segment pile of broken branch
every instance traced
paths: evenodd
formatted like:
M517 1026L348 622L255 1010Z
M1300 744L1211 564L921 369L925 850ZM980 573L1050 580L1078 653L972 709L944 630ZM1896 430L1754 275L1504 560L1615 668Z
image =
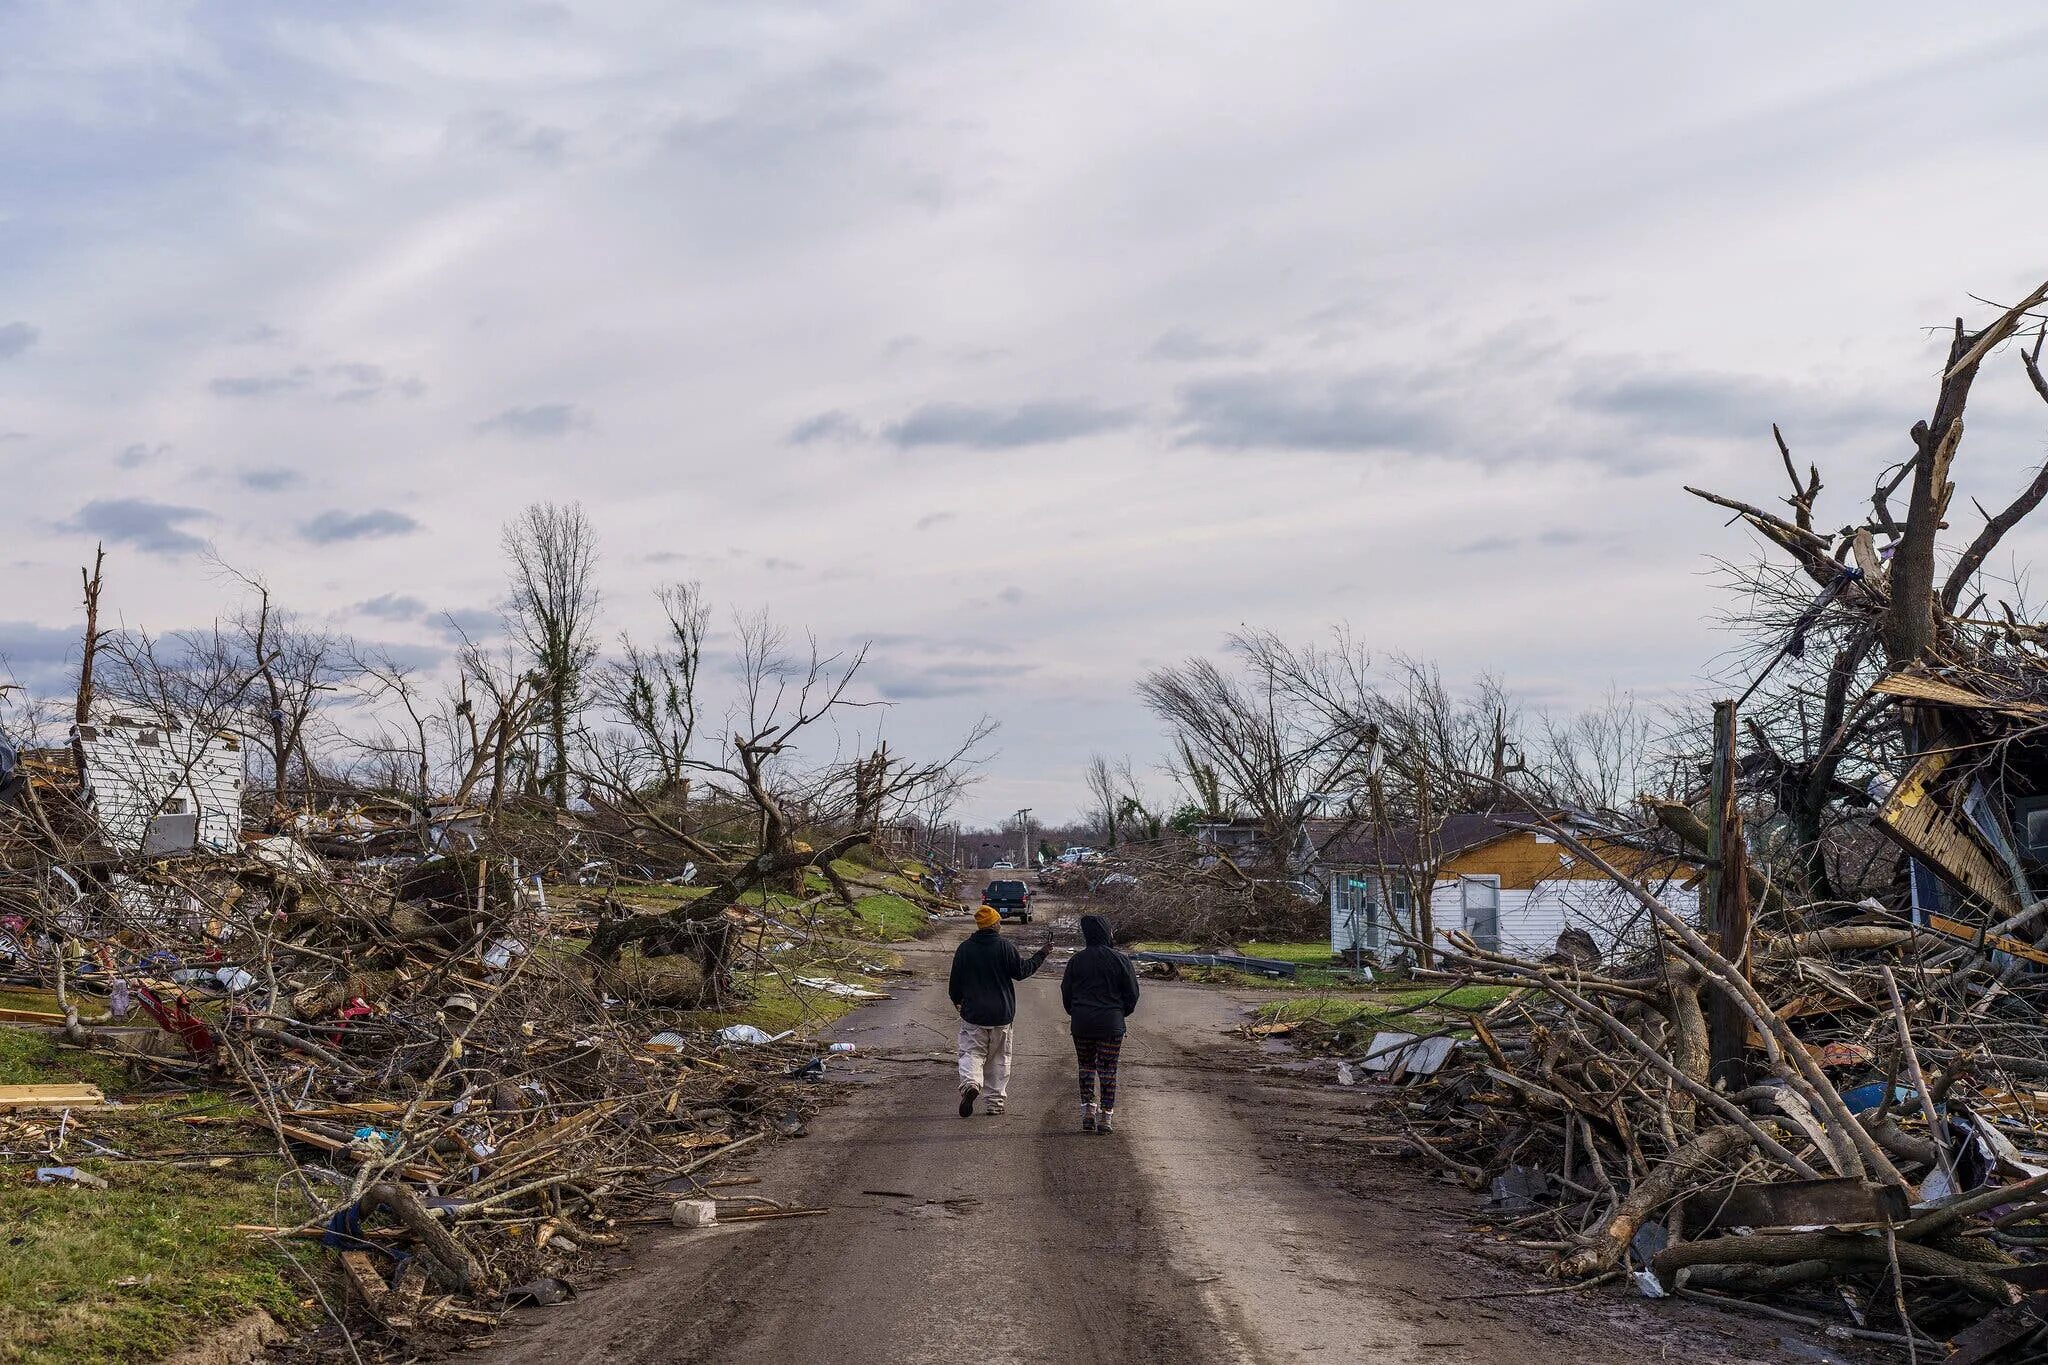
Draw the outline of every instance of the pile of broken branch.
M804 902L734 906L688 919L630 914L615 883L589 892L556 884L552 904L540 880L482 852L332 866L289 835L252 839L241 854L162 859L106 853L60 861L20 828L0 884L0 983L48 1006L0 1011L0 1027L27 1028L127 1066L129 1102L166 1098L183 1139L165 1143L163 1123L136 1130L90 1086L0 1086L0 1112L16 1111L4 1146L72 1184L122 1180L122 1163L179 1163L277 1181L274 1222L237 1225L250 1236L323 1243L347 1288L356 1331L375 1323L405 1336L465 1337L496 1322L510 1306L566 1298L634 1222L668 1221L676 1201L715 1201L706 1167L765 1138L800 1135L817 1102L826 1061L809 1038L700 1021L688 1011L744 988L707 981L698 954L593 958L587 944L610 925L659 921L672 933L717 934L721 964L756 964L832 994L877 995L829 974L884 971L804 915ZM720 1219L793 1216L772 1202L748 1200L716 1209Z
M1961 1360L1981 1360L2048 1340L2048 1266L2034 1260L2048 1236L2048 1036L2040 1020L2045 988L1988 945L1930 931L1869 903L1811 930L1789 909L1763 916L1745 962L1732 959L1649 891L1609 867L1610 876L1634 891L1654 929L1654 949L1608 962L1570 942L1540 961L1488 950L1460 934L1434 977L1514 988L1503 1001L1473 1016L1458 1061L1409 1093L1401 1117L1413 1146L1494 1199L1496 1212L1523 1245L1551 1252L1558 1275L1602 1283L1631 1275L1645 1294L1768 1300L1764 1311L1915 1349L1954 1339ZM1718 1002L1733 1008L1745 1033L1734 1069L1715 1067L1708 1020ZM1547 831L1577 857L1600 861L1601 853L1559 824Z

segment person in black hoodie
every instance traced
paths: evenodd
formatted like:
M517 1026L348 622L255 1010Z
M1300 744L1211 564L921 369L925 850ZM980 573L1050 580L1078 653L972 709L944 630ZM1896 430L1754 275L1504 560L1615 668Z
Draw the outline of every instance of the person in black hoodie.
M975 914L977 929L956 948L949 980L949 996L962 1018L956 1049L960 1087L959 1116L970 1117L975 1100L986 1090L988 1115L1004 1113L1015 1010L1014 982L1032 976L1045 961L1051 946L1049 941L1026 960L1013 944L999 936L1000 914L985 904Z
M1086 946L1067 963L1062 981L1062 1000L1070 1021L1078 1061L1083 1131L1105 1134L1113 1132L1117 1090L1117 1069L1128 1016L1136 1009L1140 990L1131 960L1114 948L1109 924L1100 916L1088 913L1080 921Z

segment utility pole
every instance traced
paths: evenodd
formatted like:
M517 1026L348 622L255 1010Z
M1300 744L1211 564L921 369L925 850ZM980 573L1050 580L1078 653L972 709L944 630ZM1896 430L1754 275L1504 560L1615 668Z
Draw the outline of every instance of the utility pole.
M1020 870L1030 866L1029 841L1030 819L1032 808L1021 808L1017 813L1019 824L1019 864Z

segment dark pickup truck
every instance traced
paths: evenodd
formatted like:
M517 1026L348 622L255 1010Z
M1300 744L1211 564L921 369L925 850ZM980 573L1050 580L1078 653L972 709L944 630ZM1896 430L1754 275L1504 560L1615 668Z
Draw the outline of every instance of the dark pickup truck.
M986 885L981 902L996 909L1004 919L1014 918L1028 924L1032 918L1030 906L1031 892L1027 883L1021 880L993 880Z

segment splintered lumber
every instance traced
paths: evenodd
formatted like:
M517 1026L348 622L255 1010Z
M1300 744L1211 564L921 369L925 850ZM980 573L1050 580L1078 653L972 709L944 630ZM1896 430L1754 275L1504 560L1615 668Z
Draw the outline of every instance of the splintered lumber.
M2019 914L2021 907L2009 879L1966 828L1965 823L1941 805L1932 788L1952 759L1946 751L1933 751L1920 758L1897 785L1878 813L1876 827L1966 892L1993 906L2002 920Z
M62 1026L68 1022L65 1014L0 1006L0 1023L11 1024Z
M107 1101L103 1093L97 1086L79 1083L0 1085L0 1112L105 1105Z
M1927 918L1927 927L1945 935L1975 945L1981 933L1983 946L2041 965L2048 965L2048 952L2030 943L2005 935L1985 933L1981 926L1974 926L1946 917L1930 914Z
M1949 707L2000 711L2031 718L2048 717L2048 706L2032 701L2008 701L1989 698L1950 683L1921 674L1901 672L1888 675L1873 684L1870 691L1912 700L1932 702Z

